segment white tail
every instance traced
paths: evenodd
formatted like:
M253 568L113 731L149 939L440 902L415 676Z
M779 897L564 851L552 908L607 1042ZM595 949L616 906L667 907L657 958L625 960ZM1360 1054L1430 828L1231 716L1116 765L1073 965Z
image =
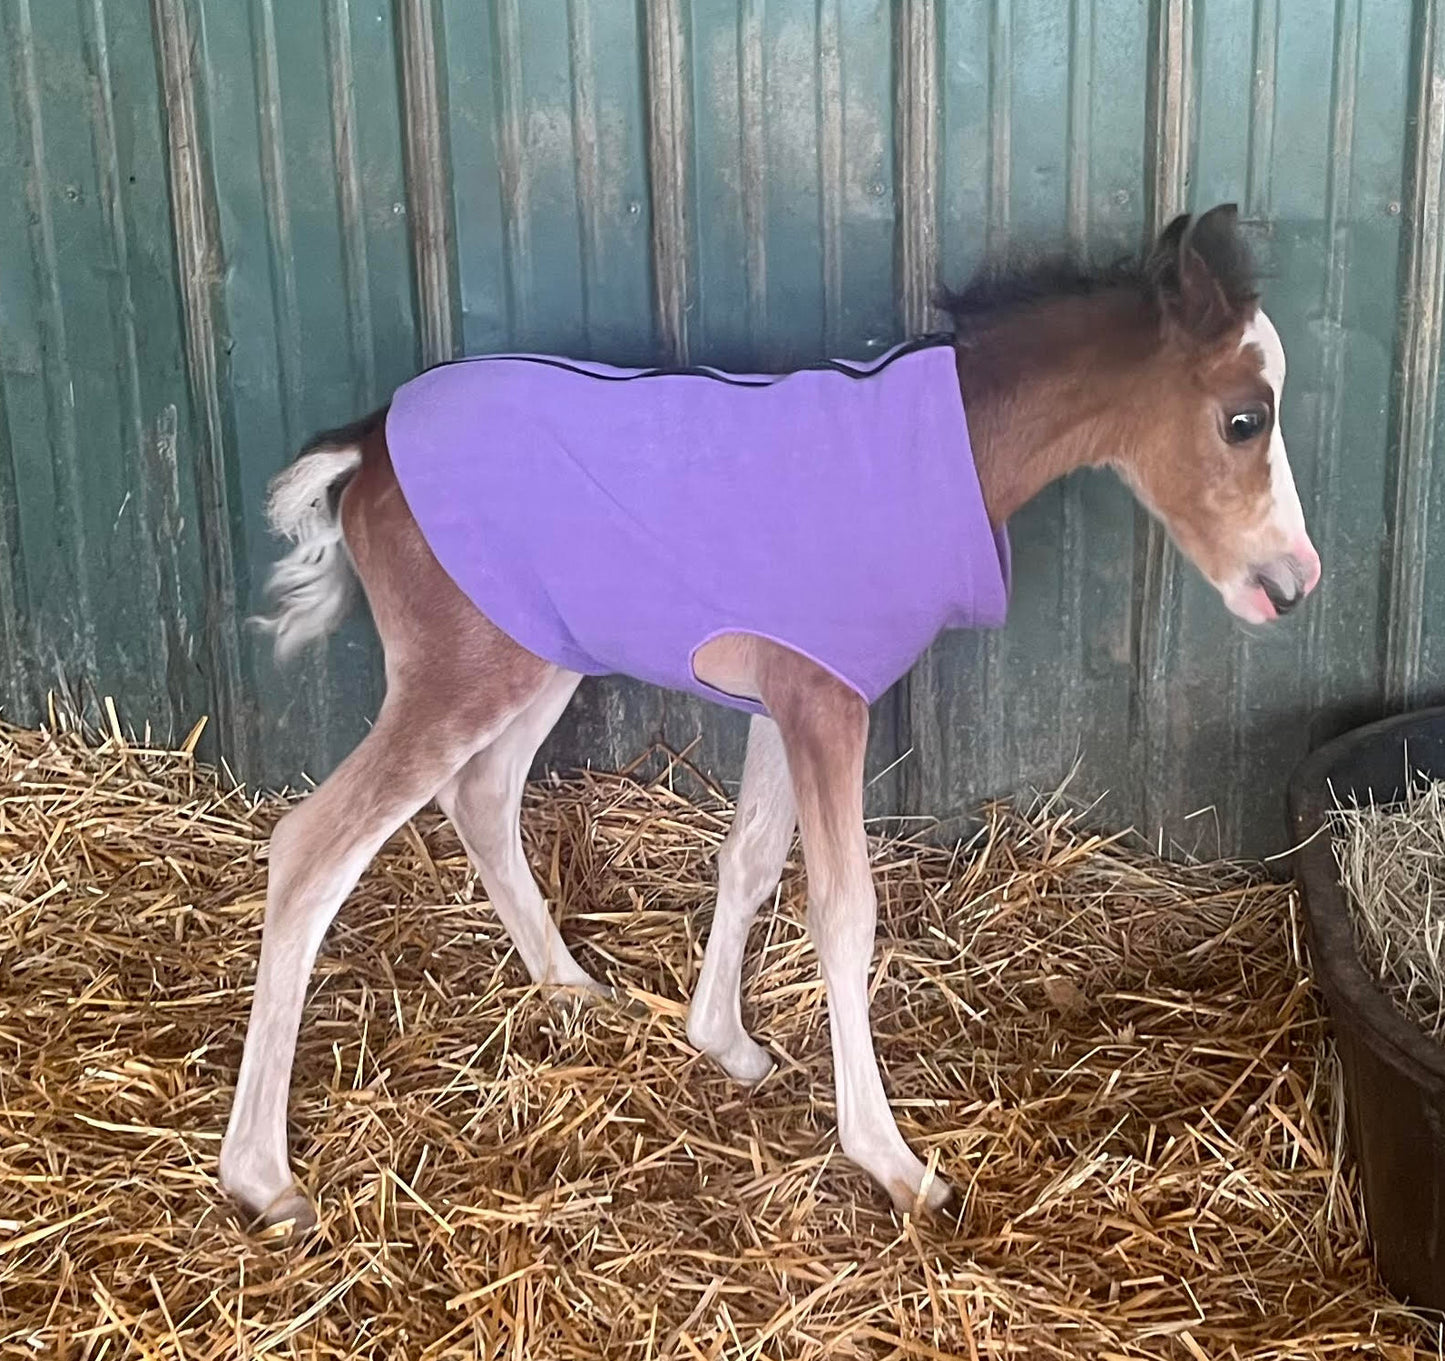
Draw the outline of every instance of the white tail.
M353 446L324 446L302 456L270 482L265 513L272 532L296 545L271 570L265 588L274 608L270 614L253 619L253 625L273 636L276 660L285 661L305 645L328 634L341 623L352 596L352 568L344 542L335 488L353 475L361 460L360 449Z

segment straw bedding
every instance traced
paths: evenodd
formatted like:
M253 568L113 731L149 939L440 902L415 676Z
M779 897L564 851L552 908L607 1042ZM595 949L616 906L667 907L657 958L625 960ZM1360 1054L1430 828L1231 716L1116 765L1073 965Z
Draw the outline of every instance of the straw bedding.
M690 1052L683 1033L728 805L667 760L650 777L587 775L534 790L525 814L533 861L581 958L624 989L620 1002L557 1007L528 989L448 827L428 814L395 838L345 907L324 948L302 1034L293 1101L295 1164L320 1204L320 1227L304 1239L255 1237L234 1221L214 1182L217 1152L240 1050L261 922L265 835L284 805L250 798L190 759L121 742L118 728L103 744L0 728L0 1355L10 1357L600 1358L1297 1357L1433 1355L1434 1334L1388 1301L1373 1277L1331 1101L1320 1019L1300 962L1291 892L1229 867L1176 867L1087 834L1057 805L988 808L979 837L957 852L892 839L874 843L882 913L873 1014L886 1081L906 1136L964 1192L961 1221L903 1221L835 1149L824 1002L805 932L799 867L791 863L775 912L756 930L744 1010L780 1068L751 1093Z
M1445 781L1420 780L1412 784L1401 802L1384 805L1366 804L1340 807L1333 813L1335 854L1352 916L1360 956L1400 1012L1438 1041L1445 1037Z

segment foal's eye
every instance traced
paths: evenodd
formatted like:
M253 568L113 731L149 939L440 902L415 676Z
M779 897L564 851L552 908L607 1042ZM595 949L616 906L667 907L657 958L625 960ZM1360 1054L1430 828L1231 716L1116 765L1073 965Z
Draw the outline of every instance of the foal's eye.
M1235 412L1228 417L1225 426L1225 439L1232 444L1241 444L1253 439L1265 429L1268 423L1269 415L1266 407L1260 403Z

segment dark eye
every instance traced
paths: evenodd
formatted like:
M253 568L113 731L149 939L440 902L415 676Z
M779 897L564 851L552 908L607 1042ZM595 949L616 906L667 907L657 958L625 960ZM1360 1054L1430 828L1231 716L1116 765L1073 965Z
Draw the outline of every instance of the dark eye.
M1252 440L1264 431L1269 421L1268 409L1260 403L1237 411L1228 416L1225 425L1225 438L1229 444L1241 444Z

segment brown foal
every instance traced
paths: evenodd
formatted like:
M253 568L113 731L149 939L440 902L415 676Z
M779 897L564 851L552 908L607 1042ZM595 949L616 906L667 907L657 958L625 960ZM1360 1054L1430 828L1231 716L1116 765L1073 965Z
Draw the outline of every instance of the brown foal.
M274 526L297 543L272 578L278 611L267 621L282 655L333 628L345 608L350 568L361 581L385 650L386 696L373 730L321 787L282 819L273 833L265 922L251 1018L219 1170L226 1190L258 1220L311 1222L311 1204L292 1179L285 1145L288 1087L307 982L324 933L356 880L386 840L433 797L451 820L522 961L536 984L603 993L562 941L525 860L518 821L524 782L537 749L567 705L580 679L527 652L480 614L438 564L410 513L392 468L380 415L319 443L274 482L269 510ZM1029 288L977 287L949 301L958 321L957 367L986 507L998 527L1047 484L1081 466L1112 466L1241 619L1262 624L1295 605L1320 578L1276 418L1286 366L1281 340L1260 306L1230 207L1167 228L1142 270L1101 280L1036 277ZM868 710L858 694L814 663L777 644L735 634L711 643L697 654L698 676L722 690L759 699L768 715L752 719L735 821L720 854L717 904L686 1032L691 1043L744 1083L764 1077L772 1060L744 1029L740 1007L741 968L749 927L778 882L795 827L801 830L809 893L808 923L827 989L840 1146L904 1208L943 1205L951 1191L912 1152L896 1126L875 1059L867 1009L876 907L862 813Z

